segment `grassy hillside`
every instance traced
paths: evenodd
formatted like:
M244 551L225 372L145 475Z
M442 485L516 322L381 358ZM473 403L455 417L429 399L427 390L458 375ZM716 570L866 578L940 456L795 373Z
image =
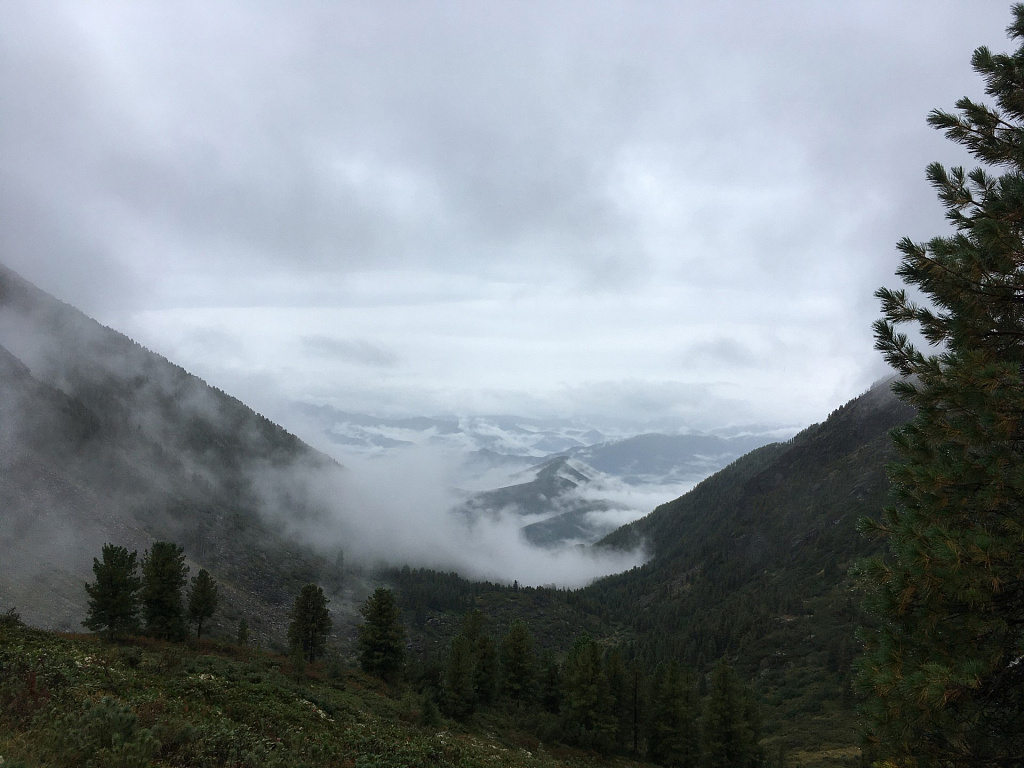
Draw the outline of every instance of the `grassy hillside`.
M140 640L119 646L107 645L92 637L57 634L26 628L8 619L0 622L0 758L6 768L21 766L72 768L89 764L132 768L145 766L318 767L423 766L541 768L643 765L624 759L607 760L555 745L540 744L534 737L505 728L495 720L470 729L424 711L421 698L334 663L297 669L284 657L230 645L205 643L188 647Z

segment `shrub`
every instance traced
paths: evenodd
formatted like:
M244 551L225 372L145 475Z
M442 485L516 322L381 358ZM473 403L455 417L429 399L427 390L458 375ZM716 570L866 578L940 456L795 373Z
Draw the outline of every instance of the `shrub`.
M148 768L161 745L150 730L138 727L137 718L131 710L111 697L105 697L99 702L87 700L81 712L66 717L60 726L64 759L71 765L100 766L107 768Z

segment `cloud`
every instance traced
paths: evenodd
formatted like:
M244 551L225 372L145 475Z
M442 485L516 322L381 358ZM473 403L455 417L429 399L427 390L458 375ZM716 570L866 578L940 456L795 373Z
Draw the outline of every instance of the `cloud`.
M577 546L548 549L531 546L519 533L525 519L511 513L484 518L472 525L450 511L462 498L451 489L460 471L458 457L420 446L372 458L349 455L346 474L288 471L288 476L262 469L253 480L264 489L270 515L274 515L274 496L293 482L318 499L326 514L315 522L298 521L281 505L276 513L295 538L323 551L345 550L347 560L373 565L383 562L458 571L464 577L534 585L583 586L598 577L638 566L647 559L642 549L629 552L603 552Z
M760 363L759 355L746 344L741 341L730 338L719 337L712 340L698 342L688 345L682 352L681 361L684 365L697 366L709 365L713 367L727 366L732 367L754 367Z
M314 334L300 337L300 342L305 352L312 356L324 356L352 362L373 367L393 367L398 364L399 358L394 352L362 340L346 339L323 335Z
M572 390L611 391L634 379L649 388L701 387L734 404L720 413L765 413L763 418L813 420L864 388L880 371L870 338L875 287L895 284L896 242L904 233L920 240L948 230L922 174L929 160L965 161L963 154L923 124L928 110L982 90L968 63L975 45L1005 48L1006 5L965 0L739 3L633 4L623 2L292 4L172 2L80 4L43 0L0 7L0 98L6 110L0 141L0 256L29 279L216 381L266 380L282 391L344 395L379 411L510 402L559 410ZM200 322L236 336L243 349L227 357L188 338ZM606 400L607 407L652 409L632 397ZM320 342L294 344L300 339L337 339L332 353Z

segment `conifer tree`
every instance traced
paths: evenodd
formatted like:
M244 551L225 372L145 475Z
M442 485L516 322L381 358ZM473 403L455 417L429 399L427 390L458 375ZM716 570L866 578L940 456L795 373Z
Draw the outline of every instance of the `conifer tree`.
M584 636L577 640L566 657L562 670L565 730L568 737L581 746L607 751L613 743L616 730L616 724L612 710L614 704L603 667L601 646L591 638Z
M106 543L102 548L102 561L94 558L92 567L95 577L94 583L84 585L88 596L88 615L81 624L92 631L105 633L110 641L139 630L139 593L141 581L137 574L137 551L130 552L124 547Z
M475 670L475 687L481 704L490 704L494 702L497 696L499 679L499 665L498 650L491 636L485 632L478 637L474 646Z
M902 377L893 389L918 412L914 420L893 433L900 461L889 468L894 500L880 521L864 521L863 528L887 542L888 554L861 566L868 588L867 606L878 622L864 633L866 655L858 661L858 686L866 697L870 744L901 766L1004 766L1024 764L1024 327L1024 5L1017 4L1009 33L1019 46L1013 55L994 55L985 47L974 51L972 66L984 79L992 107L964 98L956 102L957 114L934 110L927 122L970 151L983 166L969 172L932 163L926 171L955 231L919 245L906 238L897 245L902 257L897 274L926 300L917 304L904 290L878 290L885 317L875 324L877 346ZM897 326L914 325L935 351L920 351Z
M526 622L521 619L516 619L511 622L508 632L502 640L500 653L502 674L502 692L509 700L527 705L535 700L537 688L536 681L536 668L532 637Z
M244 617L239 620L237 627L236 640L236 644L243 647L248 646L249 638L249 629L247 620Z
M763 754L760 745L760 717L751 692L741 684L732 668L721 662L712 673L708 695L702 716L700 743L702 758L702 768L755 768L763 763Z
M183 640L186 635L185 611L181 592L187 581L188 567L185 563L184 550L174 543L166 541L156 541L142 558L142 609L146 633L152 637L169 640Z
M459 634L452 641L442 678L442 699L446 712L454 717L465 718L472 714L479 705L492 703L496 697L498 686L498 652L493 640L485 630L483 613L478 610L472 610L464 617Z
M365 622L358 627L359 641L359 659L361 668L366 672L387 679L392 679L401 674L405 663L405 630L402 624L400 609L393 593L387 588L379 587L367 600L360 610Z
M540 664L539 693L540 702L546 712L557 714L559 712L562 699L562 690L561 669L557 659L552 651L548 649L542 653Z
M303 586L293 605L288 632L289 645L293 652L300 653L304 660L313 662L324 653L328 636L332 628L332 621L327 607L328 601L321 587L311 583Z
M461 633L452 640L443 675L441 689L441 699L444 710L449 716L459 719L466 719L477 710L478 699L475 681L476 667L471 640Z
M626 730L621 734L635 757L639 754L641 731L650 700L644 693L646 686L645 674L638 659L633 658L628 665L626 671Z
M216 610L219 602L219 596L216 583L206 569L200 569L198 575L193 578L187 597L188 618L190 622L196 625L197 638L201 637L202 627L204 620L212 617Z
M700 731L698 725L699 709L695 681L691 675L682 671L674 661L657 670L653 680L650 701L651 718L648 731L648 757L655 763L683 768L697 768L700 760Z
M622 652L617 645L605 651L604 662L604 672L608 681L609 691L612 701L612 713L616 726L616 739L619 745L624 747L631 742L629 700L626 671L622 656Z

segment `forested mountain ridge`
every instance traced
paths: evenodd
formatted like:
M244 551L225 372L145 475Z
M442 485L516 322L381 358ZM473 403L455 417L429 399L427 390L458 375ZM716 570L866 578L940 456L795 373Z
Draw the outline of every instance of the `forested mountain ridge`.
M117 332L103 326L0 266L0 500L6 534L0 540L0 604L16 605L31 624L75 630L84 615L85 594L81 587L102 544L111 541L141 550L158 538L174 539L184 546L191 563L210 569L223 583L227 603L221 622L248 615L257 637L278 637L295 586L318 577L330 583L339 581L332 560L294 543L286 534L287 522L322 514L317 502L290 478L295 470L340 473L342 468L248 407Z
M890 456L888 430L908 420L914 413L893 396L887 380L875 384L870 390L834 411L825 422L808 427L787 442L771 444L754 450L698 485L689 493L656 509L649 515L616 531L601 542L602 546L631 546L641 540L646 541L654 557L650 567L656 567L671 559L691 553L685 545L690 530L686 527L700 517L702 511L710 512L718 508L747 509L747 513L738 512L735 520L749 518L758 499L782 492L787 493L813 476L822 475L812 486L815 491L825 491L823 484L840 480L835 475L836 463L849 459L868 448L881 448L885 458ZM856 486L860 499L865 492L878 493L878 479L884 477L884 466L858 460L866 474ZM822 503L823 499L807 498L808 503Z
M913 412L893 395L884 381L789 441L757 449L696 486L694 490L605 538L600 546L631 547L643 541L653 556L645 566L602 579L573 597L608 620L629 627L636 639L636 653L651 662L673 658L702 671L724 656L755 684L768 706L769 719L792 745L810 745L825 735L852 744L850 670L860 606L848 568L877 547L855 530L860 516L878 516L889 492L885 466L894 456L889 430L911 418Z

